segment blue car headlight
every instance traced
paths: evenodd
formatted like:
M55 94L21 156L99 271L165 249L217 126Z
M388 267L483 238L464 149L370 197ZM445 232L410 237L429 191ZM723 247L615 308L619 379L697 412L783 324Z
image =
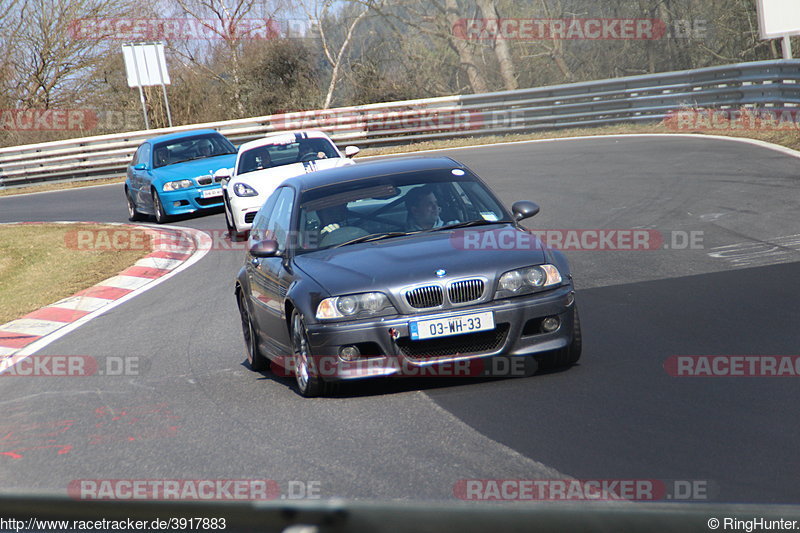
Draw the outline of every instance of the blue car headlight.
M503 274L499 280L495 298L501 298L531 293L546 288L558 285L562 282L562 278L558 270L554 265L544 264L509 271Z
M194 186L194 183L190 180L184 179L180 180L167 182L163 185L163 190L168 192L188 188Z
M236 183L233 187L233 192L238 196L242 197L246 197L257 196L258 192L250 186L244 183Z
M316 314L316 318L320 320L347 318L363 318L393 314L396 314L396 310L385 294L378 292L364 293L327 298L321 301L317 308Z

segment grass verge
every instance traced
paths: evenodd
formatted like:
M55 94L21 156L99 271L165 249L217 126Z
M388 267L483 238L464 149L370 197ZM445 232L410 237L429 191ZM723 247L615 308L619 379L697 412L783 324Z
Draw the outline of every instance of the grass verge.
M68 244L77 230L120 230L119 226L75 224L37 224L33 225L0 225L0 324L7 322L62 299L115 275L148 254L151 250L84 250Z

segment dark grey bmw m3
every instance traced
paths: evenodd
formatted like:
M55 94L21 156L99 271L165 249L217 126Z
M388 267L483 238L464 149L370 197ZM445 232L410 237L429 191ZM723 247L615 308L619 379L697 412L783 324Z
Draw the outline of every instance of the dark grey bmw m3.
M247 245L245 263L237 275L235 292L241 317L248 361L253 370L264 371L270 366L295 375L299 392L305 396L325 395L336 381L383 376L434 375L490 376L532 374L536 369L572 365L581 355L581 334L572 276L563 253L546 248L520 222L540 211L534 202L518 201L508 211L480 178L465 166L449 158L400 158L321 171L288 179L269 197L256 216Z

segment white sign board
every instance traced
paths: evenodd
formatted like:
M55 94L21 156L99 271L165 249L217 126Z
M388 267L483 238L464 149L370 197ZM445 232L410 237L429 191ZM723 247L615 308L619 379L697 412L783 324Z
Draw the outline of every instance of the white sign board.
M121 46L123 53L129 87L140 87L158 85L169 85L170 83L164 52L164 43L134 43Z
M762 39L770 39L779 38L788 35L800 35L800 0L758 0L758 9L760 33Z

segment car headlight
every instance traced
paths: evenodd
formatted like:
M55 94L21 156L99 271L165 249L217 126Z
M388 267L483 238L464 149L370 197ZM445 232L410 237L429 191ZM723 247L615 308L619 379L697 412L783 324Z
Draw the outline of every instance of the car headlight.
M344 318L361 318L384 315L396 314L395 309L385 294L378 292L364 293L327 298L321 301L317 308L316 315L317 319L322 320Z
M182 179L184 180L171 181L164 184L163 189L165 191L173 191L181 189L188 188L194 186L194 184L191 180L187 179Z
M234 194L238 196L243 197L257 196L258 192L250 186L244 183L236 183L233 187Z
M497 290L495 297L499 298L530 293L540 289L557 285L562 282L562 278L558 269L554 266L549 264L545 264L513 270L505 273L500 277Z

